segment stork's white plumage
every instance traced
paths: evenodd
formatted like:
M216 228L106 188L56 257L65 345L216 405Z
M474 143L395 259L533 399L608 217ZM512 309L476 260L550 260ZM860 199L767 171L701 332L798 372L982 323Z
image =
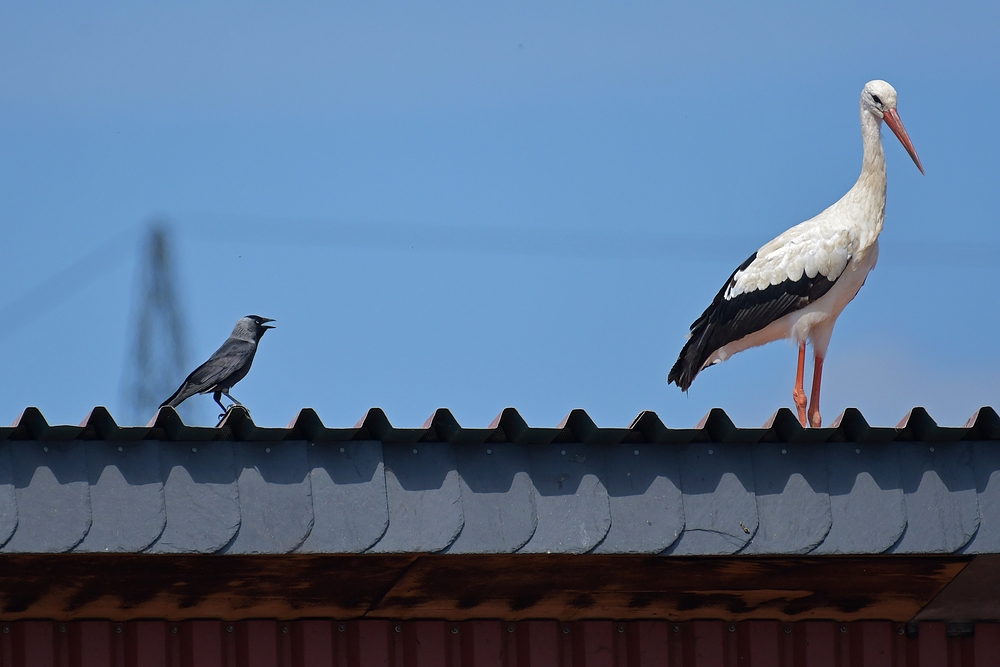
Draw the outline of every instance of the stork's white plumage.
M855 185L837 202L813 218L791 228L762 247L734 271L706 311L691 325L690 336L667 378L686 392L696 375L706 367L725 360L737 352L788 337L798 344L798 368L793 396L802 425L821 426L819 404L822 367L836 319L861 288L878 258L878 238L883 226L886 191L886 165L881 139L881 126L883 119L905 148L922 174L924 170L896 111L897 93L886 81L875 80L865 84L860 103L864 154L861 174ZM814 371L808 413L803 385L806 341L813 343Z

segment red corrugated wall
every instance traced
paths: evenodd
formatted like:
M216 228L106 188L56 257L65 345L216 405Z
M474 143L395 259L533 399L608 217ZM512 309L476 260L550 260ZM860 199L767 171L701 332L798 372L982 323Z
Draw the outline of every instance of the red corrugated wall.
M117 623L106 621L24 621L0 623L0 665L43 667L139 666L148 667L268 667L272 666L485 667L879 667L973 667L1000 666L1000 623L976 624L972 635L949 636L943 623L921 623L915 636L908 635L902 625L889 622L744 622L584 621L568 623L553 621L358 621L302 620L288 622L261 620L230 622L210 620L171 622L152 620Z

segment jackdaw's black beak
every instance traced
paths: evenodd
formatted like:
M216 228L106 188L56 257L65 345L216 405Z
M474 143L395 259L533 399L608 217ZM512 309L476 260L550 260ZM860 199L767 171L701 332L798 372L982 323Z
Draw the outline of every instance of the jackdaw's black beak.
M261 318L262 324L261 328L265 330L270 329L277 328L273 326L268 326L263 323L270 322L276 321L274 319L270 318Z

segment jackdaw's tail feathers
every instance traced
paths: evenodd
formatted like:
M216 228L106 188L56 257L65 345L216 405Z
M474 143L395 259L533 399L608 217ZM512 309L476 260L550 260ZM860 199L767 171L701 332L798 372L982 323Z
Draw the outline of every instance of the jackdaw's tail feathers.
M197 392L189 390L189 386L187 382L184 382L174 393L159 406L160 408L170 406L168 407L177 408L181 403L192 395Z

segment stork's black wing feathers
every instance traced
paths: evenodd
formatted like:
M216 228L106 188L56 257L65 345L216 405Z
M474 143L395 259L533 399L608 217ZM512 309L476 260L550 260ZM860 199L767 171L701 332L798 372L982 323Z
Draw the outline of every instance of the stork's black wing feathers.
M758 290L742 293L727 300L725 296L727 289L733 285L736 274L748 268L757 256L755 252L734 271L704 313L691 325L689 338L668 376L668 383L673 382L686 391L709 357L721 347L761 329L791 312L802 308L819 299L830 290L837 279L831 280L819 273L813 279L804 274L797 281L789 280Z
M245 376L256 352L256 346L254 342L230 338L205 362L191 373L172 396L162 403L160 407L169 406L176 407L187 398L195 394L207 391L221 383L226 390Z

